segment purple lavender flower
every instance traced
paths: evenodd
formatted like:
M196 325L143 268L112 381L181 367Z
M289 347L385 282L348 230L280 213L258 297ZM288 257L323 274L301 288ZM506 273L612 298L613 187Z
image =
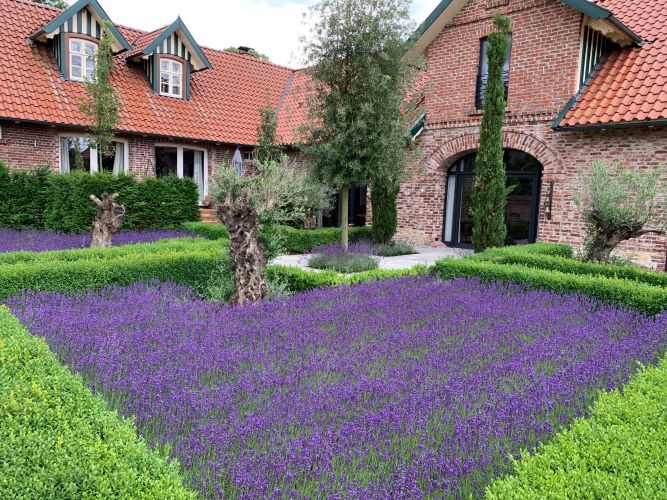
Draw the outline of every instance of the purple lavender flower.
M28 230L15 230L7 228L0 228L0 253L23 251L38 252L82 248L90 247L91 234L65 234L48 231ZM145 230L143 231L129 231L116 233L113 238L114 246L137 243L148 243L168 238L195 237L194 233L176 230Z
M653 363L667 348L667 313L651 319L637 312L602 305L587 297L524 290L517 286L483 284L470 280L436 282L423 278L381 282L313 291L282 300L241 307L221 306L195 298L191 291L168 283L109 288L72 297L51 293L27 293L9 300L9 306L35 335L43 336L57 355L125 415L136 416L136 426L153 445L169 444L183 466L188 481L206 497L437 497L478 495L492 478L508 469L508 457L551 437L559 428L584 413L597 391L622 385L641 363Z

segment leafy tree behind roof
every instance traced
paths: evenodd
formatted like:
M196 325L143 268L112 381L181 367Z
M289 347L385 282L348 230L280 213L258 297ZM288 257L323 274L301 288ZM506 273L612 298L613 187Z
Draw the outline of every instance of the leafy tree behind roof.
M229 47L223 50L234 54L245 55L249 55L256 59L263 61L269 61L269 57L266 55L257 51L254 49L242 50L236 47Z
M68 3L64 0L30 0L34 3L50 6L62 9L64 9L68 8Z

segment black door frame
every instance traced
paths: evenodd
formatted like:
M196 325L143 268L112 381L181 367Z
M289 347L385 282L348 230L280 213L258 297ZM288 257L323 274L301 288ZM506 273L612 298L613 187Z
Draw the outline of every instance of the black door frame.
M457 172L448 174L447 179L451 175L456 175L454 191L455 200L454 201L452 225L452 241L447 241L446 237L447 209L447 180L446 178L445 185L444 215L442 229L442 241L450 247L470 249L474 247L472 244L460 243L460 224L462 189L463 178L474 178L475 172ZM534 180L532 189L531 212L531 220L529 226L529 243L535 243L537 239L539 220L539 211L541 195L543 168L540 163L540 169L534 172L512 171L506 172L506 178L522 178Z

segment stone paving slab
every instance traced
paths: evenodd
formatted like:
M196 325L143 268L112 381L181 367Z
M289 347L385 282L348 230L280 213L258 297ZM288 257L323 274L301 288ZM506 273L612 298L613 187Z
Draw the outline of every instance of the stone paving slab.
M409 269L418 265L432 265L438 260L448 257L452 257L459 258L472 253L472 251L463 249L442 247L416 246L417 254L392 257L380 257L379 267L382 269ZM279 256L270 263L275 264L293 266L308 270L317 271L308 267L309 254L300 255L287 255Z

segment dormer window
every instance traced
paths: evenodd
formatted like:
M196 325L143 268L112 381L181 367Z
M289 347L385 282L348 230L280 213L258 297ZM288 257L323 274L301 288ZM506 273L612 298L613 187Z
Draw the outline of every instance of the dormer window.
M160 61L160 94L166 96L181 98L183 97L183 63L174 60L162 58Z
M74 81L83 81L92 80L94 76L95 66L95 54L97 50L97 44L91 41L72 37L69 41L69 70L70 79Z

